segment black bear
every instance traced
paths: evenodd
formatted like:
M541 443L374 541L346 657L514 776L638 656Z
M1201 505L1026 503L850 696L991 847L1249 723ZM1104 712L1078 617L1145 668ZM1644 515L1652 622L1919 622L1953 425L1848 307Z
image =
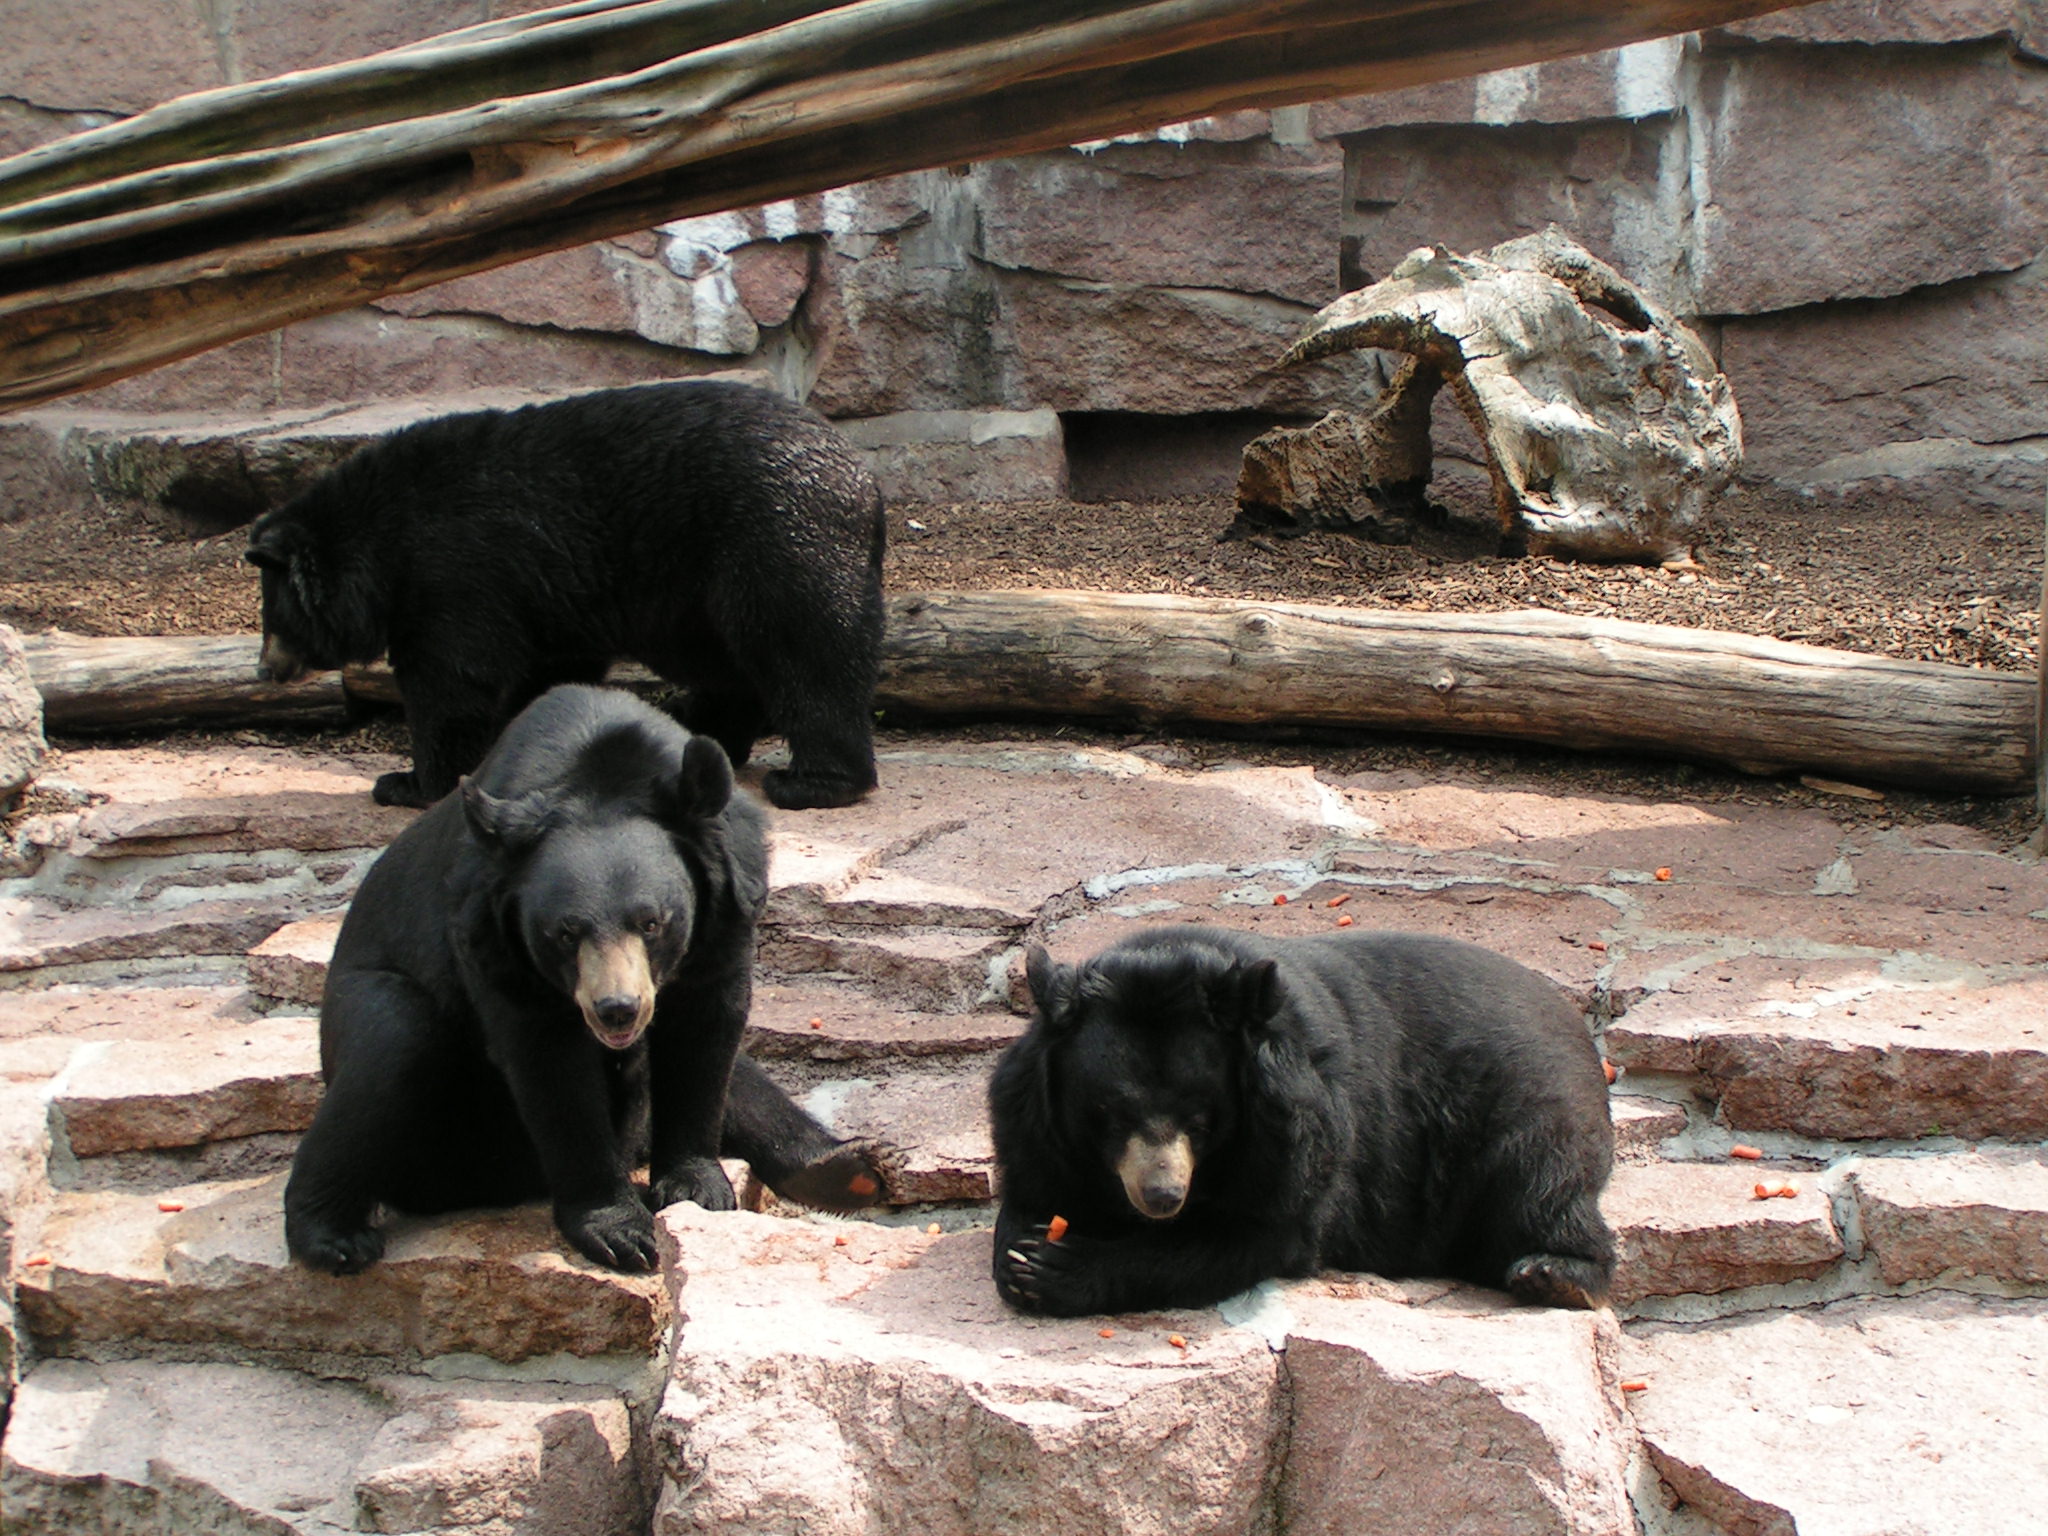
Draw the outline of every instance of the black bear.
M1004 1053L991 1080L990 1109L1001 1188L993 1270L1000 1294L1020 1309L1059 1315L1212 1304L1266 1278L1337 1268L1472 1280L1535 1303L1593 1308L1608 1295L1615 1245L1597 1204L1612 1167L1613 1144L1603 1067L1577 1012L1549 980L1484 948L1440 937L1359 931L1275 941L1206 927L1144 930L1077 967L1056 964L1035 945L1026 960L1036 1012L1027 1033Z
M653 1208L686 1199L717 1210L736 1203L719 1154L745 1158L778 1193L825 1208L852 1209L881 1198L883 1149L835 1139L738 1050L749 1010L755 927L767 897L764 814L734 790L724 751L626 693L574 684L550 691L513 721L474 776L398 836L365 877L336 942L323 999L320 1030L325 1096L297 1154L285 1196L287 1246L305 1265L339 1274L362 1269L382 1255L375 1205L422 1213L551 1197L559 1230L591 1260L622 1270L653 1266ZM629 1176L644 1157L651 1176L644 1201Z
M422 422L365 447L252 527L247 559L261 569L264 670L276 680L388 654L411 726L414 770L382 776L373 790L379 803L425 806L447 794L522 706L558 682L599 682L614 659L632 658L691 690L684 723L719 742L737 767L771 726L788 738L792 763L765 776L764 793L781 808L848 805L875 785L871 707L879 662L885 522L877 486L854 450L821 417L766 390L723 383L676 383L603 391L515 410L468 413Z

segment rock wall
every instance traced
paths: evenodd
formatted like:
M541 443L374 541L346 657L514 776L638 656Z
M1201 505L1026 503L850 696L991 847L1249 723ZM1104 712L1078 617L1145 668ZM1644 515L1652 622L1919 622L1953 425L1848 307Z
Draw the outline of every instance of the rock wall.
M1367 355L1278 376L1266 371L1311 311L1424 242L1477 249L1554 221L1702 326L1733 380L1744 415L1752 473L1810 486L1892 476L1940 499L2037 502L2048 473L2042 250L2048 234L2048 17L2034 0L1832 0L1725 30L1413 90L1204 120L1126 141L902 176L564 251L243 342L80 398L91 409L256 411L507 386L549 391L749 367L885 445L891 494L1026 496L1180 490L1227 486L1236 448L1262 428L1371 396L1382 368ZM336 60L534 6L521 0L398 0L372 7L259 0L99 0L79 8L0 0L0 153L28 147L183 92Z

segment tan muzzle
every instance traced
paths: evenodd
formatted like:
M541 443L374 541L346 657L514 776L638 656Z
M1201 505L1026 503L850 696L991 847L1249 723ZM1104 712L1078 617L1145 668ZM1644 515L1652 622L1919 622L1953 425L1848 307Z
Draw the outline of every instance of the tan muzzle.
M1191 1143L1185 1133L1177 1132L1163 1137L1138 1134L1131 1136L1115 1168L1132 1207L1150 1219L1165 1220L1177 1215L1187 1200L1196 1163Z
M637 936L615 935L585 940L578 950L574 999L593 1035L608 1048L621 1051L636 1042L654 1017L656 996L645 943Z

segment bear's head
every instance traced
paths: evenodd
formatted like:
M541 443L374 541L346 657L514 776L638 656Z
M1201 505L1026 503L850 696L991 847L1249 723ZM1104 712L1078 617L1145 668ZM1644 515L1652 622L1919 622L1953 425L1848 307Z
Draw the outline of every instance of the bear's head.
M684 964L700 931L736 893L724 822L734 787L729 763L718 744L663 721L681 749L665 752L636 719L584 742L565 778L502 798L484 789L492 763L461 781L460 796L471 836L498 865L498 914L501 926L546 984L572 1001L593 1036L607 1048L622 1051L637 1043L653 1019L658 995Z
M385 629L362 551L349 553L323 538L307 515L306 498L323 491L318 484L303 497L260 516L252 526L245 559L260 572L263 638L260 665L265 676L278 683L291 683L311 670L324 670L375 659L385 648Z
M1247 961L1197 944L1113 948L1078 967L1059 964L1035 944L1026 953L1026 971L1035 1008L1031 1031L1039 1043L1041 1112L1062 1143L1114 1182L1133 1211L1156 1221L1177 1217L1195 1193L1205 1162L1239 1135L1242 1118L1255 1107L1246 1090L1254 1054L1280 1005L1278 975L1272 960Z

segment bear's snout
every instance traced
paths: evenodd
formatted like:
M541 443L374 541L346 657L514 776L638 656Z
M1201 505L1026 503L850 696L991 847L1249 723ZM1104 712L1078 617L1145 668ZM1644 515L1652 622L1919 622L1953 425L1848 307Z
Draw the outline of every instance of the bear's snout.
M259 660L259 670L270 681L281 684L289 684L299 679L307 671L304 661L274 634L266 633L263 639Z
M1164 1134L1130 1136L1116 1169L1132 1207L1151 1219L1166 1220L1176 1216L1186 1203L1196 1162L1191 1143L1184 1131Z
M654 1016L655 992L646 946L637 936L611 936L586 940L578 949L575 1001L588 1027L600 1042L613 1050L623 1050L636 1042Z

